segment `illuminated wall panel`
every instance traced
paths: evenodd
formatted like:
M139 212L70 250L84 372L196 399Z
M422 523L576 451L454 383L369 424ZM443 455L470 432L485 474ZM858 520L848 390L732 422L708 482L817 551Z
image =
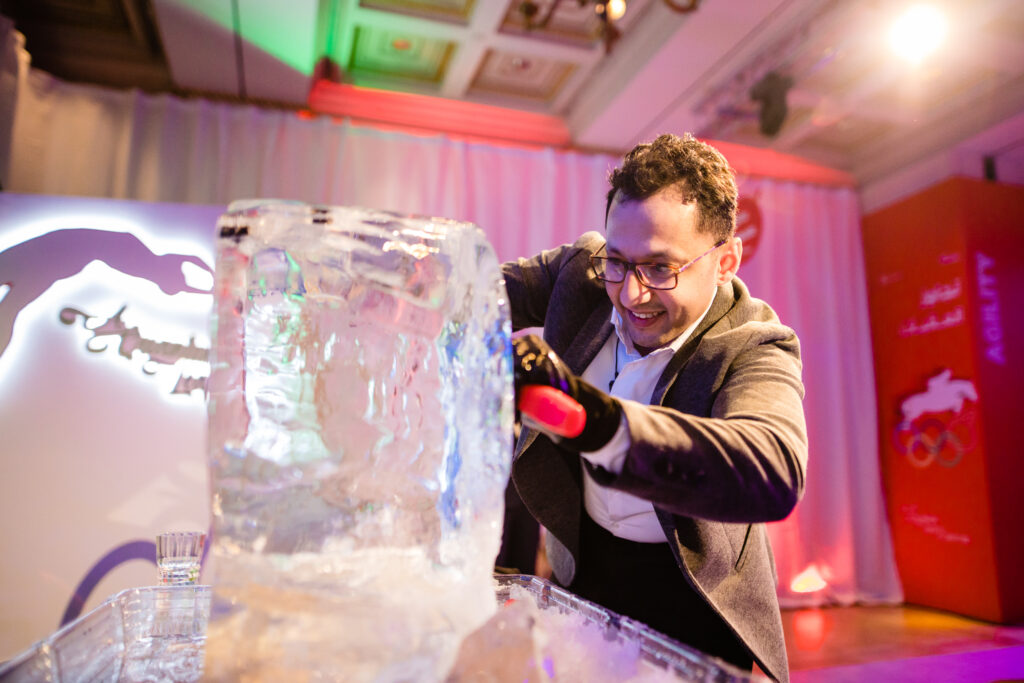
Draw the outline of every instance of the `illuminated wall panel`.
M176 205L35 195L0 194L0 435L0 544L6 556L0 567L0 660L6 659L56 630L63 619L90 609L119 589L156 583L151 539L161 530L206 529L209 519L206 464L204 391L215 224L223 207Z

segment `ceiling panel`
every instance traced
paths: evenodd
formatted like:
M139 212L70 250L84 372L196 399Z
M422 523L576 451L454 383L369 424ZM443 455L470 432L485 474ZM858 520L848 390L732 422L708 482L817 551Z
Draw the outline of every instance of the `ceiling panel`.
M896 129L896 125L883 121L850 116L843 118L828 126L815 129L802 139L798 149L814 150L813 155L822 149L829 154L838 157L853 155L866 145L887 136Z
M719 117L717 125L708 129L702 136L715 139L726 139L744 144L752 144L756 146L758 141L765 137L761 132L759 118L755 107L751 106L742 109L738 109L725 116ZM779 134L784 134L791 129L805 127L809 119L813 114L813 109L804 107L791 107Z
M237 47L235 39L235 19L230 0L210 0L202 4L201 9L194 8L179 0L152 0L159 27L161 39L175 84L181 89L205 93L214 93L238 97L243 95L240 78L240 65L237 59Z
M1007 8L1005 12L993 17L984 24L982 28L985 33L1007 40L1019 43L1024 33L1024 2L1020 2Z
M440 83L444 77L448 64L456 47L455 42L416 35L406 32L368 26L357 26L354 33L352 54L347 66L347 72L358 82L361 77L379 77L410 80L429 83Z
M475 4L474 0L359 0L360 7L394 12L437 21L446 21L464 24L468 23Z
M948 68L919 68L907 73L911 76L895 81L873 93L866 103L870 108L885 109L903 109L916 115L918 120L931 118L936 112L948 110L959 105L967 98L978 98L991 91L1005 79L994 70L952 63Z
M528 36L539 39L567 41L586 44L593 43L601 39L603 26L592 5L579 5L573 1L559 3L552 12L554 0L538 0L531 4L537 7L537 11L530 20L521 8L529 4L512 0L508 6L501 28L503 32Z
M878 71L880 66L878 57L862 51L845 50L832 53L823 54L817 63L807 69L799 82L799 89L841 99Z
M518 98L528 98L547 102L557 96L577 66L565 61L492 50L487 51L479 69L469 88L469 94L490 94Z

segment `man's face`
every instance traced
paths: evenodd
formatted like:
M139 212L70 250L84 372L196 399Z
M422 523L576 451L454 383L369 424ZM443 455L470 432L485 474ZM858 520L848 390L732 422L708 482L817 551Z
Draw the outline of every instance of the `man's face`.
M622 283L605 283L607 293L623 320L625 329L637 350L644 354L670 343L700 316L711 301L717 286L731 279L739 265L741 247L738 239L734 238L694 263L678 275L678 285L672 290L652 290L640 283L634 271L628 271ZM667 188L644 200L614 199L607 221L607 256L635 263L657 262L681 266L702 255L715 245L713 235L697 232L698 208L695 202L683 204L679 188Z

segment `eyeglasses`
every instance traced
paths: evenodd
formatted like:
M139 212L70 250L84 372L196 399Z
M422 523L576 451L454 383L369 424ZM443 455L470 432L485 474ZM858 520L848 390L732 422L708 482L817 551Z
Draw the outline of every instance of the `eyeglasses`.
M635 263L612 257L591 256L590 260L596 276L601 281L612 283L620 283L624 281L628 271L633 271L641 284L651 290L672 290L678 285L678 275L698 261L726 243L729 239L723 239L699 256L680 266L667 263Z

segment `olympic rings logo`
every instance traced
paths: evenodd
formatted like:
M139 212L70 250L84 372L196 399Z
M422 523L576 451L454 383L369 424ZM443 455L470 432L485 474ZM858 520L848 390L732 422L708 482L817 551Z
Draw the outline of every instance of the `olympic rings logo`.
M945 422L936 417L931 417L910 421L901 421L894 429L892 441L896 450L907 458L911 465L923 469L935 463L951 469L961 462L964 455L975 447L977 441L976 412L973 408L956 413L952 418Z

